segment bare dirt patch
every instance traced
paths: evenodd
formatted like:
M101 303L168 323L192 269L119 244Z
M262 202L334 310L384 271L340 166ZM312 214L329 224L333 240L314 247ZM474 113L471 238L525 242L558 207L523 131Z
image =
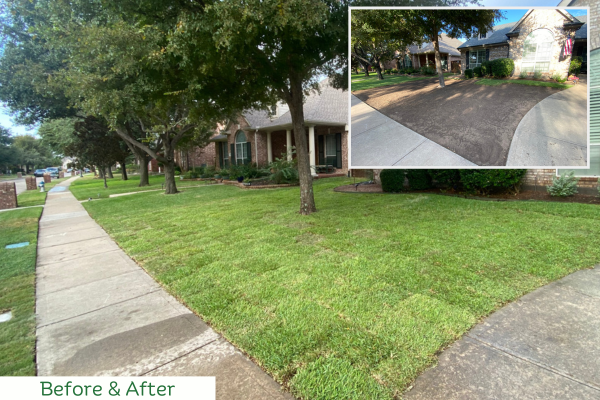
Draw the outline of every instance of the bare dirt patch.
M512 138L519 123L528 111L543 99L561 90L556 88L506 84L495 86L476 85L474 80L455 80L447 79L445 89L438 88L438 82L434 80L423 80L353 92L357 97L382 113L416 132L441 145L478 165L485 166L505 166Z

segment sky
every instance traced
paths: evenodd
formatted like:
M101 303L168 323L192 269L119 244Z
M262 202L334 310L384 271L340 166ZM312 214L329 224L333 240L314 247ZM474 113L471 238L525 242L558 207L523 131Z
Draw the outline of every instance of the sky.
M545 6L556 7L560 2L560 0L478 0L485 6L513 7L526 7Z

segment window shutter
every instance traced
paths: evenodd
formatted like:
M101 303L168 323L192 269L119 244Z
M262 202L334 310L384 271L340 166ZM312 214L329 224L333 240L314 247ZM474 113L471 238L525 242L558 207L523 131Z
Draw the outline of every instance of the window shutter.
M252 155L251 146L251 142L246 142L246 147L247 155L244 161L244 164L250 164L252 161Z
M342 150L341 133L336 133L336 168L341 169L342 167Z
M466 51L466 69L469 69L469 51Z
M235 154L235 144L230 144L230 155L231 165L237 165L237 160Z
M486 61L489 61L490 57L490 50L488 49L486 49Z
M319 165L323 165L326 164L325 159L325 137L324 135L320 135L316 138L318 138L318 161Z
M225 147L223 142L218 142L219 163L219 164L220 168L224 168L224 156L223 158L224 150L227 148Z

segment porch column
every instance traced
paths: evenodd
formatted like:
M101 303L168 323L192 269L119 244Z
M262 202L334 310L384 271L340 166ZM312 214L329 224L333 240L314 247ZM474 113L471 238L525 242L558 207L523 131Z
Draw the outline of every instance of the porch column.
M310 162L310 166L312 167L316 165L316 158L315 143L314 126L309 126L309 146ZM314 169L311 174L316 175L316 171Z
M451 70L451 57L449 53L447 55L447 71L450 72Z
M270 130L268 133L267 131L267 159L268 163L271 163L273 161L272 152L271 134Z
M292 131L290 130L286 130L286 149L287 157L288 161L292 161L292 156L291 152L292 144Z

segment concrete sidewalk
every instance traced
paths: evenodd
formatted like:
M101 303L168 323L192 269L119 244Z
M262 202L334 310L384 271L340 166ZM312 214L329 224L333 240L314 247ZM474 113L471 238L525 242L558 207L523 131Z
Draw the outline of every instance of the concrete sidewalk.
M49 192L39 227L36 294L37 334L37 362L39 375L80 376L107 375L114 376L169 375L216 376L217 399L292 399L289 394L282 392L279 385L233 346L172 297L121 250L102 228L96 223L68 190L57 189ZM67 188L76 178L72 178L56 186Z
M362 167L413 166L443 167L452 166L475 167L475 164L404 126L374 109L355 96L351 94L351 167L356 168Z
M405 394L403 398L409 400L474 400L493 399L497 400L556 399L569 400L600 399L600 265L593 269L579 271L526 295L496 312L441 354L438 365L422 374L416 381L413 389Z
M535 106L523 117L516 130L508 153L507 166L585 166L587 162L587 85L583 81L575 86L552 95L543 100Z

